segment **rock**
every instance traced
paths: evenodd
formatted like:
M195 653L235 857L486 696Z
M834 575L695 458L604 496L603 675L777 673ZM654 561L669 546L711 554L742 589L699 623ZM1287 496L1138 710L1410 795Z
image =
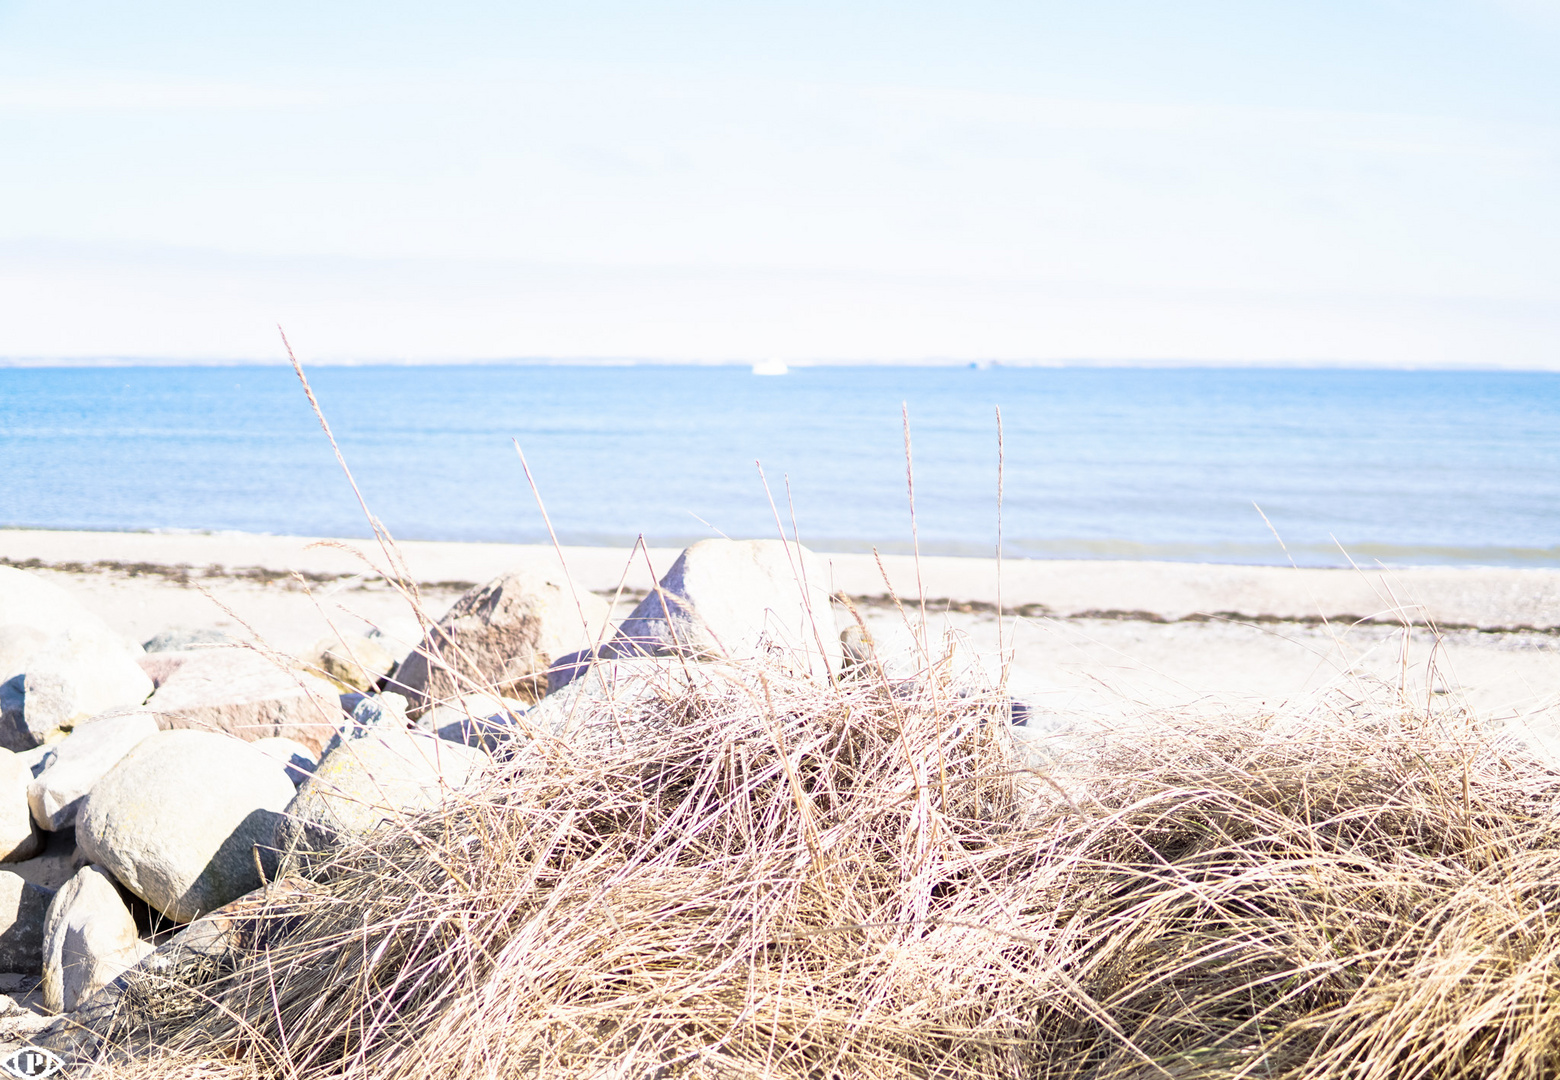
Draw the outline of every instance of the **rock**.
M60 888L85 864L85 860L79 858L74 829L66 829L58 832L43 834L44 847L41 853L28 860L5 864L4 869L15 873L31 883L51 891Z
M223 631L213 628L173 628L159 632L141 645L146 653L182 652L200 648L234 644L233 639Z
M286 918L294 912L298 903L317 891L317 886L303 878L289 876L249 893L194 921L174 934L141 964L141 970L156 976L175 980L192 962L208 971L217 966L230 967L245 955L277 920Z
M29 662L24 685L24 723L36 743L47 742L57 731L67 731L93 716L116 707L141 704L153 693L154 685L116 634L88 626L73 628L51 638Z
M376 695L363 696L352 710L349 727L357 732L382 728L398 729L407 727L410 723L409 714L410 705L406 697L396 692L386 691Z
M251 745L215 731L163 731L141 741L93 787L77 817L77 840L86 858L108 870L133 893L176 922L186 922L255 888L262 882L254 845L268 846L275 833L278 815L294 797L294 787L284 768Z
M248 894L186 926L97 993L79 1003L76 1012L44 1025L29 1038L32 1045L48 1049L73 1063L101 1062L105 1050L123 1047L122 1002L133 979L140 988L160 983L189 985L209 977L214 970L231 969L240 958L251 954L277 919L287 919L310 892L310 883L290 877Z
M24 750L36 744L25 726L24 705L25 672L31 660L49 640L51 635L36 627L24 624L0 625L0 747L13 750Z
M296 848L317 850L329 845L340 833L366 834L385 820L398 820L440 806L449 793L473 783L492 759L479 749L451 743L417 731L386 731L347 741L327 756L295 796L277 833L277 847L285 851Z
M126 941L118 928L106 929L100 924L92 922L72 923L68 925L63 936L62 959L63 1007L65 1011L73 1010L154 951L156 946L132 936Z
M567 743L573 754L586 759L599 754L620 755L625 745L655 745L664 738L668 723L676 724L682 704L694 699L713 700L730 695L739 685L749 700L763 701L762 669L749 669L722 663L700 663L681 657L641 657L596 661L585 675L529 709L520 720L525 733L538 739L515 737L498 753L508 770L521 773L548 766L548 737Z
M0 625L0 682L25 673L28 663L48 641L52 635L34 626L24 624Z
M40 576L10 566L0 566L0 627L30 627L50 639L69 630L84 628L111 634L107 624L78 601L72 594ZM142 649L125 642L125 649L132 655L138 655Z
M441 725L435 732L440 739L472 747L477 747L493 754L506 744L519 737L520 731L515 714L505 711L485 717L464 717Z
M490 694L470 693L453 697L423 713L415 724L420 730L436 733L441 726L454 722L458 719L479 718L498 714L511 708L514 699L507 703L501 698Z
M842 654L842 668L850 668L866 664L874 657L875 643L870 632L864 625L852 622L840 634Z
M42 1012L40 995L33 991L11 992L0 995L0 1042L7 1048L0 1051L6 1059L26 1051L12 1049L19 1046L28 1047L36 1054L35 1041L54 1019Z
M35 745L31 732L27 729L25 721L25 674L19 674L0 684L0 747L11 750L25 750Z
M602 632L611 614L608 603L577 584L573 586L563 574L525 570L508 573L464 594L417 648L408 655L387 685L407 696L418 714L434 702L467 693L492 691L531 702L546 692L540 677L558 657L590 646Z
M28 756L0 749L0 862L18 862L32 858L43 850L44 844L30 813L23 810L26 805L28 785L33 781L33 763Z
M54 750L58 743L56 743L13 752L19 758L25 761L31 770L33 775L37 776L53 760Z
M678 698L694 686L705 685L712 666L690 662L684 658L640 656L597 661L589 666L585 674L529 709L524 715L524 724L529 730L563 736L581 729L591 719L609 715L617 719L616 727L641 716L643 703L654 697Z
M652 592L638 605L599 654L605 659L679 654L698 659L742 660L764 655L788 660L804 670L839 666L839 653L825 565L802 546L775 540L705 540L686 548ZM578 676L580 657L569 657L557 666L565 681Z
M317 753L332 739L342 718L337 690L324 680L280 665L249 648L224 648L191 653L146 702L164 728L218 731L249 741L277 736L293 739Z
M82 718L111 705L130 703L128 694L120 697L115 691L139 683L122 662L141 654L140 647L125 641L65 590L39 576L12 567L0 566L0 685L0 743L13 750L27 749L42 740L27 727L66 728L79 713ZM24 698L29 678L41 665L34 702L30 706Z
M251 745L272 760L283 766L295 787L302 784L316 769L317 761L308 748L293 740L281 737L271 737L254 741Z
M326 639L316 644L304 661L306 669L329 678L347 689L367 692L373 690L384 676L389 675L396 667L395 659L377 639L364 636L354 636L341 639Z
M144 739L158 732L157 715L147 710L132 710L95 718L78 727L65 739L54 747L43 769L28 784L26 797L34 820L43 830L56 831L74 826L79 807L98 780Z
M194 654L188 652L158 652L144 655L138 659L138 664L153 682L154 687L159 688Z
M113 899L121 908L125 907L111 879L99 868L88 865L78 870L56 891L47 908L42 945L42 983L40 988L46 1008L56 1013L63 1010L63 991L61 973L64 914L85 888L99 879L106 879L106 884L114 893Z
M520 717L526 715L526 707L515 701L506 701L486 695L465 695L450 704L437 705L422 716L420 726L446 740L466 746L478 746L491 754L503 744L515 739Z
M343 706L355 696L351 715L319 754L317 760L321 761L345 741L360 738L375 732L404 730L410 726L407 699L400 694L388 691L378 695L343 695Z
M53 893L30 883L15 873L0 870L0 971L38 974L42 971L44 929L46 915Z
M55 1012L70 1011L156 950L151 944L139 940L136 923L110 875L99 867L90 865L80 870L55 896L48 909L43 944L43 998L45 1007Z
M454 701L436 706L422 717L418 726L423 730L432 732L442 739L484 749L491 752L515 736L518 717L527 713L525 707L514 701L508 702L490 695L472 694L459 696Z

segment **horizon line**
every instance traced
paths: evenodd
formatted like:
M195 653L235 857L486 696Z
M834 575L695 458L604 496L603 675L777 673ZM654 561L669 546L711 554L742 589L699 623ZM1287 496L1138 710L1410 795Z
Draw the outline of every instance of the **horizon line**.
M451 367L455 366L576 367L676 366L681 367L752 367L756 364L778 362L789 368L841 367L1055 368L1250 369L1503 372L1560 373L1560 357L1547 364L1442 362L1404 363L1328 358L1277 359L1273 358L1231 359L1185 357L1000 359L981 357L763 359L587 356L581 357L514 357L319 357L306 361L308 367ZM0 369L52 369L182 367L288 367L287 358L238 357L206 358L105 355L64 357L0 356Z

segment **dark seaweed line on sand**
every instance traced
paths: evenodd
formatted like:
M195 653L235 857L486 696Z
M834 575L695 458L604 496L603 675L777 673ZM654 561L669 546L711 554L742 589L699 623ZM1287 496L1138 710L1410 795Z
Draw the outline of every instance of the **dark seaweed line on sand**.
M359 573L278 570L261 566L231 567L213 564L204 567L113 560L48 562L34 557L17 561L0 555L0 565L27 570L43 570L66 573L110 573L133 577L155 577L186 588L201 580L242 580L265 584L291 584L300 579L310 584L327 584L367 576ZM1197 612L1173 618L1146 610L1096 609L1059 614L1042 603L1004 605L1004 614L1026 618L1046 618L1073 621L1095 620L1150 623L1163 625L1226 622L1260 625L1400 625L1402 620L1389 616L1360 616L1351 614L1282 616L1231 611ZM1536 626L1528 623L1485 627L1474 623L1438 622L1436 628L1443 631L1475 631L1494 634L1533 634L1560 636L1560 625ZM930 611L996 615L996 606L990 602L928 597L924 604ZM418 590L464 592L477 586L473 581L450 580L416 583ZM847 596L848 603L865 608L894 607L894 598L887 594ZM621 599L636 601L646 595L643 590L623 589ZM598 590L602 596L612 597L616 590Z
M1039 603L1004 605L1002 613L1027 618L1045 618L1072 621L1085 620L1139 622L1164 625L1224 622L1258 625L1300 625L1305 626L1348 625L1400 626L1403 620L1389 615L1365 616L1343 613L1328 616L1252 614L1234 611L1196 612L1172 618L1151 611L1136 609L1091 609L1060 614ZM1536 634L1560 636L1560 625L1536 626L1529 624L1490 626L1459 622L1435 622L1436 629L1443 631L1473 631L1496 634ZM989 602L929 598L924 602L928 610L996 615L996 606ZM894 607L895 599L886 594L874 596L852 596L848 598L856 607ZM907 604L913 600L901 596L898 603Z
M44 570L67 573L112 573L132 577L157 577L182 586L188 586L200 580L247 580L264 584L295 581L301 579L311 584L323 584L375 575L358 573L278 570L266 567L226 567L219 564L197 567L187 564L165 564L103 560L88 563L71 561L48 562L35 557L16 561L0 555L0 564L26 570ZM418 582L418 588L430 590L465 591L474 587L477 583L465 581Z

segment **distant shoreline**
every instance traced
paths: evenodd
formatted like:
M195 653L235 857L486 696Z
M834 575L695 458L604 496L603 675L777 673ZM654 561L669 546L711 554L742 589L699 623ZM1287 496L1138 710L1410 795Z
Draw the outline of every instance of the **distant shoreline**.
M791 370L817 368L972 368L1040 369L1255 370L1467 373L1472 374L1560 374L1560 364L1446 363L1383 364L1379 362L1321 358L1291 359L1104 358L998 359L973 356L964 358L909 358L875 359L781 358ZM756 356L752 358L602 357L506 357L486 358L302 357L305 368L332 367L657 367L747 368L772 358ZM0 370L159 368L289 367L285 356L262 358L115 357L26 357L0 356Z

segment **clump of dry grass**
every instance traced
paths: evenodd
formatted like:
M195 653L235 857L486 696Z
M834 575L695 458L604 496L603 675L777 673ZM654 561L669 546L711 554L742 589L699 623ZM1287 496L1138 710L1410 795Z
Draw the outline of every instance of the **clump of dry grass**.
M1093 779L1074 796L1079 814L1049 816L1057 834L1044 871L1025 882L1029 894L1057 904L1044 945L1072 989L1041 1007L1042 1024L1051 1039L1042 1076L1534 1077L1555 1075L1560 1059L1560 930L1550 913L1560 898L1560 778L1513 746L1493 744L1464 729L1457 738L1440 723L1384 706L1375 717L1322 715L1286 727L1221 724L1192 734L1129 742L1100 756Z
M629 714L587 716L572 739L539 738L487 785L408 829L386 829L334 852L291 897L247 927L238 957L214 971L132 985L115 1034L122 1044L165 1055L163 1076L195 1075L196 1060L252 1077L591 1077L1541 1077L1560 1073L1559 778L1519 750L1409 714L1393 703L1289 718L1237 718L1180 732L1161 729L1084 747L1063 770L1042 778L1017 759L1000 694L937 674L894 685L868 678L831 688L774 671L724 667L655 683Z

